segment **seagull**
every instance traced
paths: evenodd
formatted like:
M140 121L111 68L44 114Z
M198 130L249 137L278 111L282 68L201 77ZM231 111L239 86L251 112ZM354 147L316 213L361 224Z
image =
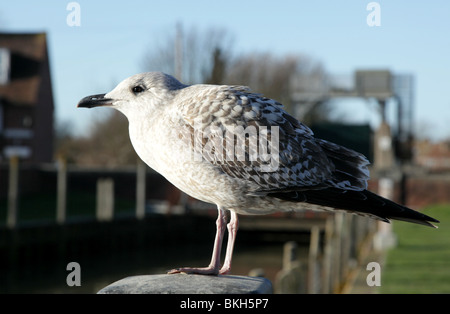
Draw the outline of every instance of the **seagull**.
M215 275L230 273L233 249L238 228L238 215L257 215L309 209L331 211L341 210L374 218L386 222L395 219L435 227L432 223L440 221L389 200L367 190L367 182L369 178L368 161L362 154L325 140L316 138L311 130L285 111L280 103L253 92L248 87L240 86L196 84L187 86L171 76L161 72L148 72L134 75L122 81L111 92L84 97L76 107L111 107L123 113L128 119L130 140L139 157L150 167L161 174L175 186L192 197L217 206L216 232L211 261L208 267L184 267L173 269L168 273L189 273ZM225 229L229 229L225 258L222 267L220 258Z

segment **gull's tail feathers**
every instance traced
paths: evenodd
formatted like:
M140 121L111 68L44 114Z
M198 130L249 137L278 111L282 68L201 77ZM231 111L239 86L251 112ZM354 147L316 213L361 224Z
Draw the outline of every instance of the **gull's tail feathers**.
M423 225L431 227L438 228L432 223L439 223L439 221L433 218L387 199L380 196L367 190L358 191L348 190L343 190L335 188L327 188L315 190L303 190L295 191L291 189L288 192L278 191L266 195L293 202L302 202L355 213L374 217L386 222L391 219L404 221Z

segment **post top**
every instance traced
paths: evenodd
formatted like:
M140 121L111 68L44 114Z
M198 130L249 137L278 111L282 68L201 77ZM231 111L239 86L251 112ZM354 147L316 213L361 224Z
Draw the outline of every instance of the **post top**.
M157 275L143 275L127 277L111 284L98 291L98 294L272 294L272 285L269 279L258 277L239 276L229 275L223 275L215 276L184 274L161 274Z

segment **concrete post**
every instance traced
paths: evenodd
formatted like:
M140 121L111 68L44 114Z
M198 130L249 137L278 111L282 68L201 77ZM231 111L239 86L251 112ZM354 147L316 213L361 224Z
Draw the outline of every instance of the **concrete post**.
M392 140L391 131L389 126L386 122L382 122L379 128L376 132L375 136L374 149L374 166L376 170L385 169L389 169L393 167L395 161L394 156L394 152Z
M128 277L113 283L99 291L98 294L268 294L272 293L272 284L268 279L260 277L237 276L231 275L208 276L202 275L172 274L170 275L162 274L160 275L145 275Z

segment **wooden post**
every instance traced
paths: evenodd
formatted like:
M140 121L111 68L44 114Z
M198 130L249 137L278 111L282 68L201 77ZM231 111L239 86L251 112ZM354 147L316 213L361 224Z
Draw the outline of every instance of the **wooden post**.
M331 292L332 280L331 282L332 273L331 269L332 269L333 244L334 222L334 216L327 218L325 228L325 237L324 256L322 276L322 293L327 294Z
M341 282L344 282L347 276L350 271L350 265L349 267L350 262L351 242L352 241L350 233L352 224L352 219L353 215L345 213L341 213L343 214L343 224L341 238L341 255L340 264Z
M334 221L335 225L333 237L333 247L332 270L332 292L337 292L341 283L342 276L341 269L341 262L342 244L342 240L341 242L342 236L343 222L344 216L343 218L344 213L339 211L335 213L335 217Z
M146 186L146 164L138 158L137 167L136 192L136 218L139 219L143 219L145 216L145 208Z
M66 206L67 184L67 163L65 157L59 157L57 164L58 169L57 174L57 209L56 220L58 224L64 224L66 220Z
M113 216L114 208L114 183L113 179L109 178L100 178L97 182L97 206L96 215L98 221L108 221L112 220Z
M343 238L343 246L344 258L342 262L342 264L344 268L344 273L345 275L349 272L353 262L352 257L352 249L354 238L352 238L352 233L354 221L354 215L350 214L345 214L344 221L345 219L345 226Z
M317 284L316 276L318 260L319 243L320 231L318 226L313 226L311 229L310 245L309 249L308 262L308 279L307 290L308 294L314 294L318 292L316 282Z
M297 243L293 241L288 241L290 242L286 242L283 248L283 269L291 269L293 264L297 259L297 251L298 247Z
M12 229L16 227L17 223L18 211L18 194L19 172L19 160L18 156L11 156L9 164L9 171L8 194L8 206L7 219L6 224L7 222L7 227Z
M297 251L298 247L296 243L291 240L284 245L283 250L283 263L282 270L277 274L276 278L276 282L275 291L278 293L306 293L306 279L305 274L307 271L303 266L301 262L297 259Z

